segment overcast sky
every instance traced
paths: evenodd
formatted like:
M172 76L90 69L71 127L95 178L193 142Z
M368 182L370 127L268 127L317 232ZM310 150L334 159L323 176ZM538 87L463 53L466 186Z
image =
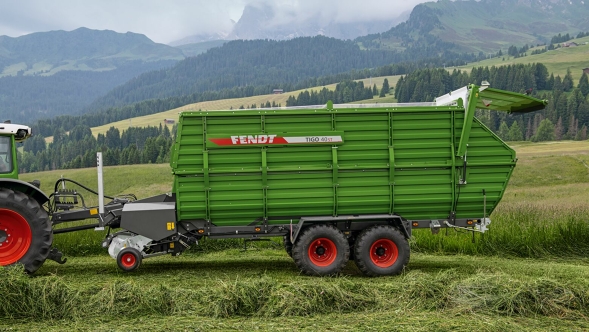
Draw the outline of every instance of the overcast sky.
M0 34L15 37L30 33L57 30L70 31L80 27L103 30L112 30L123 33L129 31L144 34L155 42L168 43L192 35L229 30L231 26L231 20L238 21L246 5L265 2L275 7L275 11L287 21L319 14L326 18L332 18L339 22L352 22L358 20L395 18L424 0L206 0L79 0L0 0Z

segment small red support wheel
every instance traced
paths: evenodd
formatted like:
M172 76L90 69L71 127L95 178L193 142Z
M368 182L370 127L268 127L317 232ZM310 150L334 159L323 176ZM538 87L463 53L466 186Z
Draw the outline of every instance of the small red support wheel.
M119 267L124 271L129 272L136 270L141 264L142 260L142 256L139 250L132 248L125 248L118 253L117 258L117 263Z
M366 276L376 276L395 275L399 274L403 271L409 260L410 254L410 250L408 242L404 235L396 227L380 225L369 228L363 231L356 240L354 248L356 265Z
M295 263L303 273L310 275L322 276L338 274L342 270L349 259L350 250L348 240L342 232L333 226L327 225L313 225L304 229L294 244L292 251Z

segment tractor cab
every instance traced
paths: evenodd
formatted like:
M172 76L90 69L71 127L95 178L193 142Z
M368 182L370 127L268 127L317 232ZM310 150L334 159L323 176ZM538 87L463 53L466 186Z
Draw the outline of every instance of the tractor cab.
M8 123L0 124L0 178L5 178L18 179L18 172L16 150L16 143L23 141L31 136L31 128L27 126Z

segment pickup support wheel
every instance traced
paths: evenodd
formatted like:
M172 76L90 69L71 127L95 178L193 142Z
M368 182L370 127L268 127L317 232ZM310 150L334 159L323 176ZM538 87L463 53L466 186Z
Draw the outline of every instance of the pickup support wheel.
M397 275L401 273L409 261L410 253L409 245L407 240L399 230L391 226L374 226L363 231L356 240L354 249L355 253L355 260L358 267L364 275L371 276Z
M53 237L52 228L47 213L39 204L36 200L20 192L4 188L0 188L0 266L12 265L18 263L22 264L27 272L32 273L36 271L44 262L50 253Z
M117 264L122 270L126 272L130 272L136 270L141 265L142 259L142 255L140 251L134 248L125 248L118 253L117 258Z
M293 247L293 258L296 264L303 273L310 275L324 276L337 274L342 270L349 259L349 246L348 241L341 231L332 226L324 225L314 225L304 229L302 233L298 238Z

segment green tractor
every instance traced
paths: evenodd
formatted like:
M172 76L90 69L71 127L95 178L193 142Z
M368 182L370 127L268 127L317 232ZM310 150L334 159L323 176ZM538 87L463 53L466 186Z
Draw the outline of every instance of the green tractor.
M39 182L28 183L18 179L18 172L16 150L16 143L24 140L31 135L31 128L26 126L7 123L2 123L0 127L0 266L10 265L19 262L24 265L25 269L30 272L36 271L50 255L53 237L52 226L47 210L42 206L50 200L39 188Z

